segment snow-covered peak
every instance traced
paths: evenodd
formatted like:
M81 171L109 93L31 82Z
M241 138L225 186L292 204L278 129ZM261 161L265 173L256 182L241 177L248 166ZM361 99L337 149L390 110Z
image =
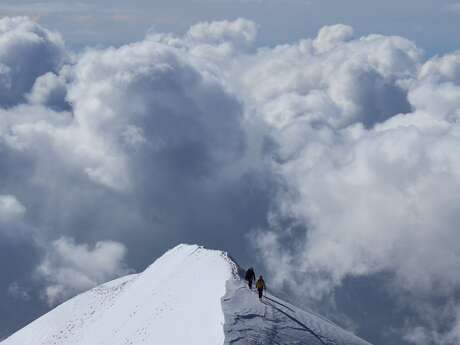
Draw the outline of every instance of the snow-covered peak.
M127 276L102 285L75 297L62 304L3 341L1 345L136 345L144 344L173 345L261 344L314 344L362 345L369 344L313 313L303 311L270 295L266 295L261 303L257 297L239 278L237 266L224 252L206 249L195 245L179 245L166 253L141 273Z

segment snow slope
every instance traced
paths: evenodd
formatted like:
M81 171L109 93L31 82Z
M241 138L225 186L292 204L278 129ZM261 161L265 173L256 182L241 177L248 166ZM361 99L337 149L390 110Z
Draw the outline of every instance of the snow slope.
M270 295L260 304L254 291L250 291L239 278L237 265L223 252L205 249L195 245L179 245L158 259L142 273L124 277L102 285L77 296L62 304L3 341L0 345L138 345L142 344L159 345L188 345L247 344L364 345L369 344L316 315L301 310Z
M226 334L225 345L261 344L304 345L370 345L369 343L342 329L330 321L312 312L306 312L269 294L264 295L261 304L255 291L251 291L241 280L228 280L227 285L227 293L224 297L222 303L226 320L224 328Z
M232 277L232 271L227 259L221 252L206 250L196 246L180 245L166 253L142 273L122 278L103 285L82 294L64 303L42 317L33 322L1 343L1 345L89 345L108 344L112 345L163 344L224 344L224 334L222 326L224 322L220 298L225 294L225 282ZM213 272L205 277L206 272Z

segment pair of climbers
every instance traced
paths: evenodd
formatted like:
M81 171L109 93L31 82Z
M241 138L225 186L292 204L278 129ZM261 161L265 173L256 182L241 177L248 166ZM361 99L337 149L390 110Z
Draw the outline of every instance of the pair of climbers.
M251 266L246 272L245 276L245 280L247 281L249 289L252 290L252 285L255 280L256 280L256 276L253 268ZM261 274L256 282L256 286L255 286L258 292L259 298L261 301L263 294L264 289L265 291L265 282Z

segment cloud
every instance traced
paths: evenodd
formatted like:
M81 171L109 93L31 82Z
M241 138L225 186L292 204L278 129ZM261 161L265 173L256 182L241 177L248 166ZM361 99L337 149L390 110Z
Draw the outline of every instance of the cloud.
M353 32L354 31L352 27L345 25L340 24L338 25L328 26L324 27L318 32L318 36L313 42L313 46L318 53L323 53L331 50L335 48L340 44L352 38Z
M272 49L261 50L234 73L239 73L238 89L245 90L242 94L248 103L255 106L269 125L279 128L287 126L291 123L305 121L309 122L326 123L336 128L341 128L356 123L361 123L367 127L371 127L399 113L408 113L410 109L404 85L404 80L416 74L422 54L413 43L403 38L373 35L355 40L339 41L351 33L350 28L344 26L324 27L314 40L302 40L296 44L279 46ZM333 47L338 44L334 49L321 53L316 50L320 47Z
M57 71L66 59L65 51L62 39L58 34L45 29L25 17L18 17L12 18L4 17L0 21L0 106L5 107L13 106L23 101L26 93L29 92L36 78L48 72Z
M103 241L97 242L92 248L86 244L78 244L72 239L63 237L53 242L44 259L37 269L38 276L43 278L48 282L45 292L46 299L49 304L53 305L81 291L83 291L114 278L120 276L130 273L131 271L126 265L124 261L126 253L126 249L124 245L120 243L111 241Z
M460 187L459 162L455 149L459 144L459 61L457 52L422 63L422 57L413 44L400 38L373 35L334 46L330 51L312 52L310 40L264 53L244 81L255 97L252 102L275 129L272 134L278 154L273 166L285 183L285 188L277 200L278 206L273 210L271 230L258 230L253 241L280 286L287 284L311 298L318 299L340 287L347 277L357 277L389 272L394 278L390 288L410 292L411 298L416 299L428 296L442 298L453 295L460 285L458 277L451 274L460 264L457 230L460 200L454 191ZM294 220L295 229L285 226L284 219ZM416 332L406 339L417 339L421 334ZM316 53L324 55L317 62Z
M403 339L411 344L429 345L456 344L460 339L459 326L460 328L460 309L455 298L449 297L444 305L433 306L432 304L424 302L418 303L417 308L421 318L426 322L422 325L411 325L405 328L403 334Z
M0 195L0 223L9 223L14 222L20 219L24 216L26 209L14 196L10 195Z
M254 22L242 18L232 21L202 22L194 25L187 31L186 38L191 40L195 43L221 44L222 43L233 43L239 46L245 46L250 44L255 40L257 33L257 27Z
M172 164L181 164L187 156L192 158L187 175L206 175L216 168L233 160L244 147L244 134L239 123L240 103L224 90L215 76L201 72L192 62L178 50L149 39L117 50L93 51L84 55L76 65L73 72L75 79L68 91L68 99L73 105L75 118L81 125L78 129L81 135L92 141L92 148L100 147L96 157L98 166L85 168L91 179L117 189L133 187L135 179L131 179L129 170L145 160L148 155L151 166L143 166L144 171L150 168L159 172L164 168L169 169ZM129 133L137 133L137 144L133 146L132 137Z
M115 49L89 49L56 70L37 75L19 105L0 109L0 148L2 188L8 188L28 205L27 233L25 237L39 247L46 259L40 266L38 278L47 282L46 297L51 305L117 274L105 274L103 265L94 267L101 275L84 270L68 259L69 253L85 253L75 258L81 261L106 247L93 249L73 242L67 238L78 238L79 242L91 244L109 238L147 251L134 251L130 256L144 255L139 267L151 262L164 248L153 250L161 238L170 243L206 239L221 231L220 236L232 238L232 231L242 233L253 224L264 221L265 193L260 186L265 177L260 176L257 183L252 182L255 164L249 156L243 104L230 91L223 78L214 67L188 51L190 42L186 37L179 46L162 38L148 37L142 41ZM240 195L245 195L246 201L236 203ZM247 207L254 202L257 206Z
M12 282L8 287L8 293L11 297L19 299L25 301L29 301L31 298L30 294L22 287L16 282Z
M30 92L26 97L30 104L42 105L51 109L61 111L68 111L72 109L66 99L67 93L67 83L71 81L66 78L65 71L61 71L59 75L49 72L40 76L36 79Z

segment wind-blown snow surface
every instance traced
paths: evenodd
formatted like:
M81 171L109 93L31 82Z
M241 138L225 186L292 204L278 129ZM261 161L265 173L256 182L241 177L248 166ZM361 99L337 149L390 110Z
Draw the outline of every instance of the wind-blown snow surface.
M205 249L195 245L179 245L162 256L142 273L127 276L102 285L69 300L3 341L1 345L128 345L151 344L159 345L178 344L201 345L232 344L315 344L364 345L368 343L341 329L330 322L310 312L304 312L270 295L266 296L260 303L254 292L249 290L239 278L237 265L223 252Z

